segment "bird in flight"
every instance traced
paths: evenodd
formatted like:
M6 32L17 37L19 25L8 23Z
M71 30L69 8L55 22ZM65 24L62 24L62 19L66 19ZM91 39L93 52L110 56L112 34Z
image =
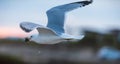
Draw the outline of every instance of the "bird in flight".
M47 11L46 12L48 18L48 22L47 26L45 26L37 24L30 22L24 22L20 23L20 25L21 29L28 33L34 30L35 28L38 32L38 35L32 35L26 38L25 39L26 42L31 41L33 41L40 44L54 44L65 41L78 41L84 38L84 35L76 36L70 35L66 33L65 32L64 28L65 16L66 13L75 9L86 6L87 5L92 3L92 0L87 0L83 1L80 1L71 3L58 6L52 8Z

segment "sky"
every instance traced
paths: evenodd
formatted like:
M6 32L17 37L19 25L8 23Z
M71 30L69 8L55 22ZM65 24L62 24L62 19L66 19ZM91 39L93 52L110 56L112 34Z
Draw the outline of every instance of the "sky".
M0 0L0 33L0 38L11 37L25 37L29 35L28 33L26 33L20 29L19 24L24 21L32 22L40 24L46 26L47 24L47 20L46 11L53 7L60 5L69 3L73 2L82 1L80 0ZM69 31L65 31L69 33L72 32L73 35L75 32L78 33L80 29L87 28L89 28L97 30L101 32L103 32L114 27L117 28L119 28L120 26L120 0L93 0L93 2L92 4L82 8L79 8L70 12L66 14L65 25L65 29ZM36 33L36 31L34 31L30 33Z

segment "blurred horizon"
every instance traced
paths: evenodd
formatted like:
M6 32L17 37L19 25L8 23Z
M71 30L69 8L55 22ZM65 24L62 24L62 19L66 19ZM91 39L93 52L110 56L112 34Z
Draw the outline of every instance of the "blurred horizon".
M11 28L7 27L0 27L0 29L3 31L0 31L0 39L3 38L3 39L6 38L24 38L29 36L30 35L34 34L38 34L37 30L36 29L34 30L29 33L24 32L20 27L18 28L13 28L9 27ZM99 30L94 27L93 28L91 27L81 27L83 28L79 27L75 28L77 27L69 27L65 28L65 29L68 34L74 35L78 36L77 35L85 34L86 31L93 32L100 34L108 34L113 31L118 30L116 31L120 31L120 29L115 27L111 27L110 29L103 29L104 31ZM15 32L15 30L16 30L16 31Z

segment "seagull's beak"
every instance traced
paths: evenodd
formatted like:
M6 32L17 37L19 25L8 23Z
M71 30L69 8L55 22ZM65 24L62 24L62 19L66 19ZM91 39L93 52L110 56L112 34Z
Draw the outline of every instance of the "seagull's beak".
M29 38L25 38L25 42L29 42Z

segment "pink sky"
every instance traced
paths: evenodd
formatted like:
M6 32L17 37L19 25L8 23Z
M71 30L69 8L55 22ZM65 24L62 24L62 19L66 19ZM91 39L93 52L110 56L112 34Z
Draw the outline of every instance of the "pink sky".
M15 37L24 37L28 35L28 34L21 30L22 29L14 28L9 27L11 28L7 27L0 27L0 38Z

